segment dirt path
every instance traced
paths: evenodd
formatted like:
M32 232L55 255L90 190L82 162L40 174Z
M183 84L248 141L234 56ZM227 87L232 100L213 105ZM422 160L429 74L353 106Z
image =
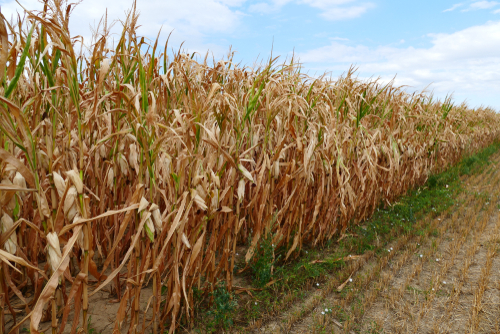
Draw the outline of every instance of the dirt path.
M490 159L493 163L487 167L483 173L464 179L466 191L462 193L459 206L453 206L436 218L427 217L415 223L425 227L418 234L405 236L393 242L382 256L367 256L368 261L362 259L352 267L352 280L347 281L341 292L337 290L338 284L333 277L320 289L314 291L256 331L262 333L500 333L500 259L498 255L500 247L500 186L500 172L497 167L500 163L500 154L496 154Z

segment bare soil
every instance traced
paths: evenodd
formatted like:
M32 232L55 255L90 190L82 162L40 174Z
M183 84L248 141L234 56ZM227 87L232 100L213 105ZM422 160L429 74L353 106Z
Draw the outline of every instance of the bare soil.
M500 154L492 156L493 163L482 174L463 178L466 189L460 202L464 204L452 208L435 218L427 217L433 228L418 237L395 241L389 245L385 256L375 256L355 270L351 278L340 293L336 288L327 294L320 287L309 292L306 297L293 304L274 319L262 325L255 333L500 333L500 259L498 255L500 248L500 189L499 185L500 173L497 167L500 161Z

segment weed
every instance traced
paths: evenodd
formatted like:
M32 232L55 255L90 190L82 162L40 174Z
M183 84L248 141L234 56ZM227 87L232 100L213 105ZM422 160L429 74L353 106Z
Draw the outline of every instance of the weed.
M212 332L216 330L219 326L225 329L233 324L232 318L231 316L237 305L235 298L234 293L228 292L224 281L220 281L218 285L215 290L211 293L211 297L213 297L213 304L211 309L207 313L208 317L212 317L211 321L207 323L207 329Z
M260 241L260 247L256 250L250 267L254 276L254 280L253 283L258 287L263 287L271 281L274 275L279 275L283 267L276 267L275 265L282 255L275 257L275 246L273 243L273 236L270 232ZM276 221L277 213L273 217L270 227L274 225Z
M372 321L370 325L370 327L368 331L367 330L367 334L383 334L384 332L382 326L375 321Z
M340 322L344 322L348 320L349 318L349 314L339 305L335 305L333 308L333 313L337 315L338 319Z
M406 288L408 291L411 291L418 294L422 294L426 293L426 292L414 287L408 285Z
M89 316L87 328L87 333L90 334L100 334L102 333L97 333L96 329L92 327L92 322L91 324L92 318L93 317Z

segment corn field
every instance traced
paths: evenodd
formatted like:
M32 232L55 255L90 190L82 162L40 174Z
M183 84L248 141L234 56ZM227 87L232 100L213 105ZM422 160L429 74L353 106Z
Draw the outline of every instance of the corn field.
M389 203L412 187L424 183L429 175L457 162L461 157L493 143L500 137L500 117L491 108L470 109L466 104L454 105L450 99L436 100L424 92L408 94L402 87L357 79L352 70L338 79L308 77L294 59L281 64L276 57L251 69L234 63L232 52L221 61L196 61L194 56L178 51L169 56L166 45L150 42L136 34L138 15L134 7L123 22L122 35L113 44L108 25L104 24L87 51L81 53L82 38L71 36L68 27L72 6L58 0L51 0L40 13L26 10L26 18L11 23L2 16L0 24L0 145L1 260L0 273L0 333L17 333L27 320L32 334L47 326L54 334L88 328L89 297L106 288L120 300L113 333L176 332L180 323L189 324L195 315L193 287L207 298L220 280L232 289L236 245L248 245L245 259L248 264L263 235L272 235L275 246L285 248L284 258L293 258L304 244L319 245L372 214L381 202ZM146 310L140 308L139 297L146 286L154 292Z

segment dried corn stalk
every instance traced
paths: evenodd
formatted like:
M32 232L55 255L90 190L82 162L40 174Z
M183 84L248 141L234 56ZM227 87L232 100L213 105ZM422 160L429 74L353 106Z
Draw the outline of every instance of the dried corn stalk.
M72 10L58 1L50 1L42 14L28 13L28 19L9 35L3 18L0 23L0 73L8 72L0 84L0 123L4 134L0 139L0 176L1 232L11 233L2 246L16 265L6 269L16 281L44 292L29 302L36 306L31 316L35 332L44 308L57 293L71 293L77 303L69 304L62 314L69 314L70 308L84 314L84 324L71 323L72 328L86 325L90 295L106 286L121 298L115 325L117 331L151 332L141 324L151 324L153 333L176 330L182 313L189 321L193 316L193 287L209 291L220 279L232 280L236 245L252 241L247 257L250 262L262 235L273 233L276 246L291 245L284 255L291 256L303 243L320 244L347 227L349 222L367 219L382 201L392 201L413 186L423 183L431 173L447 168L464 156L500 140L500 116L489 108L470 109L466 104L452 105L451 100L435 101L423 93L410 95L398 87L356 80L352 70L337 80L310 80L294 62L278 65L275 60L263 67L251 69L234 66L231 58L211 64L199 63L187 54L177 53L167 58L157 45L144 55L144 40L136 36L137 14L133 9L124 21L122 36L114 45L106 26L92 41L89 56L76 56L75 41L68 33L68 15ZM19 267L38 268L40 258L47 260L46 279L32 280ZM139 304L142 288L152 280L154 297L147 311ZM58 311L51 311L56 333L66 326L67 317L57 321ZM61 280L73 281L71 289L57 289ZM88 286L89 279L99 281L99 286Z

